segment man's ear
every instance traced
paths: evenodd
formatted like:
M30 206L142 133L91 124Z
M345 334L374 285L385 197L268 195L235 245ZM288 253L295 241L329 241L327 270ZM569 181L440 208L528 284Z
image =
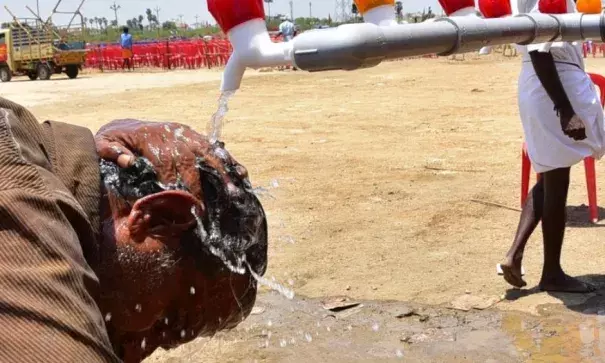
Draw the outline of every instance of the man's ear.
M192 194L181 191L166 191L153 194L138 200L134 205L128 219L128 227L132 240L143 240L149 236L169 237L177 235L189 229L196 224L197 221L203 218L205 211L203 206Z

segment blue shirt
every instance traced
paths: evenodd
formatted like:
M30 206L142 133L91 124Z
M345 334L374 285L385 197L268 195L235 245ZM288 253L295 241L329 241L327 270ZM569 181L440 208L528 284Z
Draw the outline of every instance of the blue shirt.
M132 47L132 35L123 33L122 35L121 33L121 38L120 43L121 41L121 47L124 48L131 49Z

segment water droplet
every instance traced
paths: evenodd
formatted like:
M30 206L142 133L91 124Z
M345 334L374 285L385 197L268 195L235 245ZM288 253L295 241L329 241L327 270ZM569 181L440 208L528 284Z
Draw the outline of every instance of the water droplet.
M190 289L190 293L191 295L195 295L196 292L195 287L191 286Z
M268 348L270 343L269 344L269 340L266 340L264 346L266 348Z
M404 354L402 350L398 349L397 351L396 349L396 357L401 358L403 358Z
M135 307L135 311L140 313L142 311L142 307L141 304L137 304Z
M305 338L307 342L312 342L313 338L312 338L311 334L307 333L305 333Z
M180 334L181 338L184 338L186 334L186 331L185 330L181 330Z
M281 339L280 342L280 347L284 348L285 347L287 346L287 341L285 339Z
M146 339L144 338L141 343L141 349L144 350L145 350L146 346Z
M320 322L317 322L316 325L318 327L322 326L321 325Z
M350 324L347 328L350 332L353 328Z
M292 344L292 345L296 343L296 342L295 338L291 338L290 340L290 344Z
M169 320L166 316L166 318L164 318L164 324L167 325L169 324Z
M332 329L328 326L327 325L326 329L329 333L331 330Z
M272 333L273 332L269 331L268 332L266 335L268 339L271 339L272 335Z
M279 187L279 183L278 183L277 179L275 179L271 181L271 185L273 188L277 188Z
M270 319L267 323L267 326L270 327L274 324L272 322Z
M165 338L166 336L166 332L162 332L162 337Z
M112 318L112 314L111 313L107 313L105 316L105 320L106 322L110 322Z
M295 244L295 239L291 236L287 235L289 236L286 236L282 237L282 240L287 243L290 244Z
M374 323L372 326L372 330L375 332L377 332L379 329L379 325L378 323Z

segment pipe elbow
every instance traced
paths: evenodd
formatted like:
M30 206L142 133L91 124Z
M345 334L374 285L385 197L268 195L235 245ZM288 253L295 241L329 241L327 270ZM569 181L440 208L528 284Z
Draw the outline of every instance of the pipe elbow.
M378 6L367 11L363 14L364 22L374 24L380 26L391 26L398 25L392 6L388 5L381 5L383 6Z
M226 66L222 76L222 80L220 88L221 92L235 91L239 89L246 69L246 66L242 62L238 54L234 52L229 59Z
M264 67L270 67L290 65L291 63L291 44L287 43L275 43L267 39L267 41L249 47L240 51L235 52L236 56L242 64L249 68L258 69Z
M292 43L275 43L269 38L264 19L253 19L237 26L229 31L229 37L234 49L225 69L222 80L221 91L235 91L240 87L246 68L258 69L264 67L272 67L292 64Z

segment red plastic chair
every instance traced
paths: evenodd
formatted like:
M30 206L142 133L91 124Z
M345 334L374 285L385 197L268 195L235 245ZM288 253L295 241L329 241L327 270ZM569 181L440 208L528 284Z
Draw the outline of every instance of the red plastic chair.
M598 220L598 211L596 185L595 158L590 157L584 158L584 163L586 178L586 182L589 204L589 212L591 222L596 223ZM524 142L522 150L522 169L521 192L521 206L523 206L527 198L529 191L529 186L531 166L527 151L526 145ZM605 107L605 77L596 74L588 73L593 83L599 88L601 104ZM541 175L537 174L537 179L539 179Z

